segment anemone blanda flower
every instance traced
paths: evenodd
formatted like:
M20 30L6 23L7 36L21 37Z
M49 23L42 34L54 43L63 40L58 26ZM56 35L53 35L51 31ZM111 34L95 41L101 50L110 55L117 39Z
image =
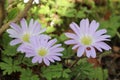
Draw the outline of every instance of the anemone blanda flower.
M44 34L43 36L39 36L35 37L37 36L31 38L29 43L22 44L18 49L18 51L20 51L25 52L25 56L28 57L34 57L32 59L32 63L36 63L36 62L40 63L44 62L47 66L50 65L50 62L60 61L60 59L61 61L60 56L62 56L61 52L65 49L61 47L61 44L56 44L56 45L54 44L58 41L55 39L49 40L48 37L44 37Z
M112 48L104 42L102 41L109 41L110 36L109 35L105 35L106 31L107 33L106 29L97 30L99 26L99 22L98 24L94 19L90 24L88 19L82 19L80 22L80 26L79 26L75 23L74 22L70 24L70 28L72 29L74 33L70 33L68 32L64 34L69 38L71 39L66 41L65 40L65 44L72 45L70 44L75 45L71 48L74 49L78 48L77 49L77 56L80 57L85 53L87 57L91 57L94 58L96 57L96 53L95 49L96 49L101 52L104 51L101 49L108 50Z
M39 4L39 0L34 0L33 3L34 5L34 3ZM24 2L25 3L26 3L30 0L23 0Z
M22 26L17 25L16 23L12 23L10 24L11 28L12 29L8 29L7 32L8 32L10 37L13 38L14 38L10 43L10 45L15 45L20 43L29 42L29 39L34 36L37 36L44 32L46 29L45 28L43 29L38 21L33 21L35 20L31 19L29 24L28 25L26 21L24 18L20 21L20 25Z

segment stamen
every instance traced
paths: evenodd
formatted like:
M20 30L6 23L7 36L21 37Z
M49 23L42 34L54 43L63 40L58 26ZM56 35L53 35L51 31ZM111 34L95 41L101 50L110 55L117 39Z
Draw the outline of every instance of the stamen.
M24 34L22 38L24 40L22 41L29 42L30 35L27 33L25 34Z
M92 38L89 36L83 36L81 39L81 43L84 45L91 45L92 41Z
M38 54L41 56L45 56L47 54L47 50L45 48L41 48L38 50Z

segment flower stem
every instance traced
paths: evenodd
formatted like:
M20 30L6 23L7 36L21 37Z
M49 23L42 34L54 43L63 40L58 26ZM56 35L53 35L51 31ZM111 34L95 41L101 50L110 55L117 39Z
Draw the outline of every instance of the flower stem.
M69 67L71 69L76 63L77 65L77 63L80 59L81 58L77 58L73 64Z
M32 5L33 1L34 0L29 0L29 1L26 5L26 6L23 11L21 11L18 15L17 17L16 15L16 18L12 20L7 23L4 24L0 29L0 35L7 29L9 28L9 24L12 22L17 22L21 20L21 17L22 19L25 15L30 9Z

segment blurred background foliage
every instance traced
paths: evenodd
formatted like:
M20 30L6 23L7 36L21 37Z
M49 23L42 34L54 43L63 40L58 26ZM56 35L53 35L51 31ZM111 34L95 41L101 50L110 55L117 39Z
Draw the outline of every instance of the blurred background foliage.
M24 14L25 18L29 21L32 18L39 21L41 23L42 27L46 27L47 29L46 34L58 39L58 43L64 43L64 42L67 38L65 37L64 32L70 32L69 24L72 22L77 22L75 23L79 24L80 20L84 18L87 18L91 20L97 20L100 24L99 30L104 28L107 29L109 35L111 35L111 40L108 44L112 46L112 51L110 52L103 52L102 54L98 54L98 58L94 59L91 59L81 58L75 66L69 67L77 59L79 59L74 56L76 56L75 51L72 50L70 45L69 47L63 44L63 46L65 49L63 53L62 61L57 64L55 63L48 67L44 66L42 68L40 63L40 65L34 64L31 63L31 59L25 58L23 54L19 54L16 50L17 46L10 47L9 43L11 40L8 36L7 32L3 34L0 40L0 50L1 54L0 63L0 75L0 79L5 80L108 80L115 80L109 76L113 75L118 80L120 79L120 65L116 65L115 67L108 67L110 60L115 59L114 61L117 61L114 63L119 64L120 62L120 56L118 56L119 53L120 55L120 0L40 0L40 4L33 4L32 7L28 13L29 14ZM5 6L4 4L5 9L3 14L3 12L1 13L0 11L0 15L4 14L5 16L4 21L2 18L3 24L4 24L12 20L24 9L26 4L22 2L24 1L22 0L5 0ZM117 56L118 57L113 58L113 55L109 57L108 55L112 55L110 53L115 54L113 53L117 53ZM113 69L111 68L115 68L111 71L108 69ZM104 58L105 56L105 60L104 62ZM108 63L105 61L109 61ZM107 67L103 67L106 66L107 64ZM118 59L118 61L115 60ZM106 57L107 54L107 59ZM119 72L114 72L117 71Z

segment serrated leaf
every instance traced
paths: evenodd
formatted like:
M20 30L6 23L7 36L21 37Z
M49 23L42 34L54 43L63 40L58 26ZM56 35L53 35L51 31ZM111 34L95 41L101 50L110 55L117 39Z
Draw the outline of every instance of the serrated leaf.
M2 44L4 48L6 48L11 40L12 40L8 35L8 33L4 33L2 37L2 43L0 44Z
M13 61L12 58L4 58L2 63L1 61L0 63L0 67L3 71L3 75L8 74L8 75L12 73L12 72L21 71L21 67L19 66L19 62L17 61Z
M109 20L105 21L101 21L101 23L100 28L104 28L107 29L107 33L113 37L116 35L117 31L118 27L119 29L120 22L119 24L120 18L120 16L111 16Z
M99 67L94 68L93 65L87 62L86 58L81 59L78 63L78 65L73 68L74 73L71 74L78 79L75 80L83 80L87 79L94 80L106 80L108 76L107 75L107 70L103 70L101 69L103 68ZM104 74L104 78L103 76ZM97 73L97 74L96 75L96 73Z
M56 64L58 65L52 65L48 67L44 67L41 69L43 74L43 78L44 77L48 80L52 80L54 78L66 77L67 79L68 75L68 73L71 71L69 69L65 70L64 71L61 64Z
M38 75L33 74L31 70L29 69L25 69L21 71L20 80L40 80L38 76Z
M4 49L2 52L4 54L9 56L13 56L17 54L17 51L16 50L18 46L17 45L15 46L10 46L10 41L12 40L8 35L8 33L4 33L3 36L2 40L2 44Z
M67 38L64 33L62 33L59 38L60 41L65 41Z
M35 65L37 64L33 64L31 61L31 58L24 58L22 61L22 63L30 67L34 66Z
M63 72L63 76L61 77L65 78L69 78L69 74L67 74L71 72L71 70L69 69L65 69Z
M89 77L90 79L91 80L95 79L100 80L106 80L108 77L108 71L105 69L103 69L99 67L96 68L92 71L94 72L91 72L89 76L91 77ZM96 75L96 73L97 73L97 74Z
M5 48L6 49L1 52L4 53L4 54L9 56L13 56L17 54L17 53L16 49L17 51L17 46L11 46L9 45Z
M66 48L63 52L63 56L61 57L65 58L69 58L74 55L74 53L72 49L72 46L68 46L70 47L66 47Z

